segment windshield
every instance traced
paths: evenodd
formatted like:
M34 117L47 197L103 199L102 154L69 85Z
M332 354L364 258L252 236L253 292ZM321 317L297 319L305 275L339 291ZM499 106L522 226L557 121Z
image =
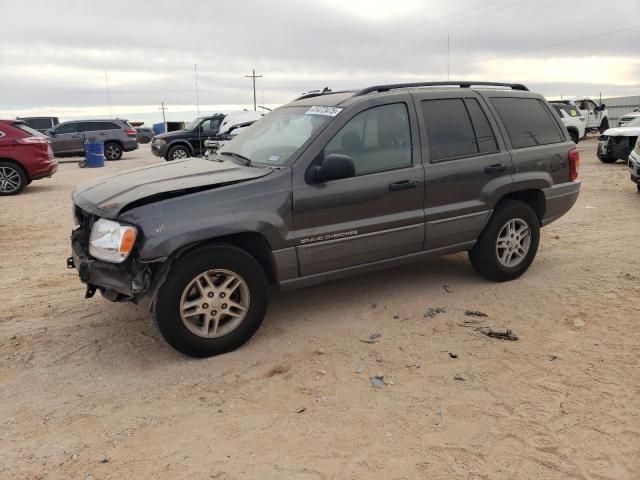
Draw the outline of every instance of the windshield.
M640 126L640 116L638 116L631 121L626 124L625 126L630 127L635 127Z
M203 118L204 117L198 117L190 123L187 127L188 130L193 130L202 122Z
M228 143L221 149L220 153L233 153L246 158L256 163L264 163L274 165L282 165L289 161L293 154L318 131L331 120L333 116L310 113L310 107L282 107L270 113L250 126L243 129L242 133Z

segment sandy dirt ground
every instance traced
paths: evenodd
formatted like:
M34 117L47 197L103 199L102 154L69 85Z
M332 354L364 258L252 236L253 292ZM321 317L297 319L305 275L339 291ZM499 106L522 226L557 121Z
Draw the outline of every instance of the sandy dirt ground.
M72 223L70 193L80 181L157 161L145 146L102 169L80 169L73 163L62 164L53 179L35 182L21 195L0 200L0 478L25 479L454 479L640 479L640 198L623 164L604 165L595 158L595 141L581 142L583 192L571 213L543 230L538 257L524 278L505 284L489 283L475 274L463 253L285 294L275 293L263 326L246 346L230 354L201 361L184 357L167 346L155 330L145 307L111 303L98 296L87 301L75 271L65 269ZM518 342L488 338L477 327L510 328L519 338ZM376 389L369 380L381 374L386 385ZM465 310L480 310L488 317L466 317ZM446 310L430 317L425 315L429 308ZM376 343L364 343L372 334L381 334Z

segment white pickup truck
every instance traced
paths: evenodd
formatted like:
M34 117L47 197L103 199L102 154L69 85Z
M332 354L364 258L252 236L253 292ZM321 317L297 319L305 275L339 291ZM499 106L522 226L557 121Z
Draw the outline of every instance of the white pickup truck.
M575 105L578 109L581 115L585 118L586 128L587 131L598 131L602 133L609 128L608 112L605 105L603 104L598 105L595 101L587 97L577 97L569 100L569 103Z

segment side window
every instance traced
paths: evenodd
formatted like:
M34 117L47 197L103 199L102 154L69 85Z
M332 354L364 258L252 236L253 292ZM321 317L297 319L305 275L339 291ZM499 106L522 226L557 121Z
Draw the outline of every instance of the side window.
M479 154L498 152L499 150L496 138L485 113L476 99L466 99L465 101L474 127Z
M478 154L478 148L474 131L469 114L462 99L425 100L421 102L422 111L425 121L431 161L438 161Z
M88 132L97 131L101 129L100 126L100 122L80 122L79 125L78 130L81 132Z
M513 148L521 148L562 142L564 139L555 121L541 100L533 98L493 97L491 101L499 114L510 138Z
M73 122L57 126L55 132L58 134L65 134L74 133L78 132L78 124L74 122Z
M350 156L354 161L357 175L405 167L411 165L411 139L410 126L407 106L403 103L398 103L371 108L359 113L346 124L342 128L327 145L324 150L324 155L335 154L344 154Z
M587 104L588 110L593 111L597 108L597 105L592 101L590 100L586 102Z
M201 129L204 131L215 131L219 130L220 120L218 119L209 119L204 121L201 125Z
M122 126L112 122L97 122L98 126L97 129L100 130L118 130L122 129Z

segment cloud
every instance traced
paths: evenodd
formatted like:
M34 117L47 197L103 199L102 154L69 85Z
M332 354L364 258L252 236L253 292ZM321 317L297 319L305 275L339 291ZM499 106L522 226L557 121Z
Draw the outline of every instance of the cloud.
M103 115L107 104L105 73L107 69L112 104L124 111L147 112L162 101L174 106L195 104L194 62L198 65L199 102L211 106L250 106L252 102L251 81L244 77L253 68L265 76L257 81L258 98L273 106L288 101L303 91L321 87L346 88L385 82L446 79L448 59L452 78L523 82L548 95L591 94L622 95L638 91L638 46L640 27L619 32L640 17L640 3L626 3L623 15L609 15L611 7L594 0L584 0L578 10L568 2L549 0L464 0L457 2L406 0L331 0L215 2L158 0L152 3L117 0L90 4L72 0L56 2L31 0L28 11L16 1L3 6L3 31L0 45L0 117L19 111L55 110ZM447 56L447 34L450 38L450 52Z

